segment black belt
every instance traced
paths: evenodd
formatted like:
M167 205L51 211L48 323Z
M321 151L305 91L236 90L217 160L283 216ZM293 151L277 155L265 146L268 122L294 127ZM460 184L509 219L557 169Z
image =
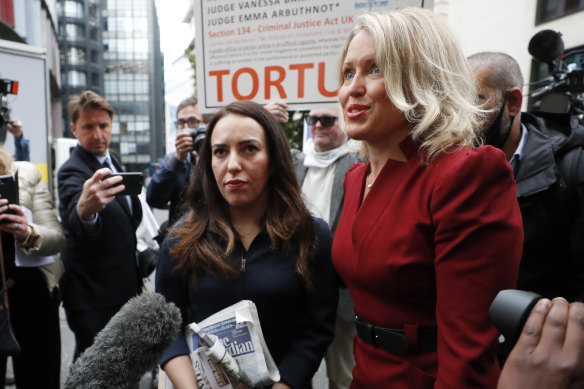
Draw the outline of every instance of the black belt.
M408 342L406 335L406 331L397 329L391 329L373 325L355 316L355 322L358 336L364 341L374 346L385 350L397 355L401 355L414 354L418 352L437 352L437 332L436 328L416 328L414 336L414 342Z

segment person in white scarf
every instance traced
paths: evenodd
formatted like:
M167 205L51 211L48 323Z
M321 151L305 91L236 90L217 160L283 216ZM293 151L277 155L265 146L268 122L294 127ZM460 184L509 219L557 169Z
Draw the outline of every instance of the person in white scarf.
M316 216L323 218L329 225L333 222L330 218L330 205L334 174L334 164L339 158L348 153L346 143L348 138L339 125L337 110L327 109L312 110L306 120L310 127L311 137L312 142L309 141L305 148L304 166L308 168L303 182L301 182L303 196L308 209Z
M311 138L305 146L303 154L294 149L293 154L297 177L301 186L305 204L312 214L325 220L329 224L333 235L340 216L343 200L343 185L345 173L354 163L358 162L358 157L356 153L350 151L347 145L348 137L339 125L339 112L334 109L313 109L306 118L306 122L310 126ZM353 322L353 306L351 298L346 288L341 288L339 292L339 306L335 328L335 336L325 356L330 389L348 389L352 380L352 369L354 365L352 342L353 336L356 332Z

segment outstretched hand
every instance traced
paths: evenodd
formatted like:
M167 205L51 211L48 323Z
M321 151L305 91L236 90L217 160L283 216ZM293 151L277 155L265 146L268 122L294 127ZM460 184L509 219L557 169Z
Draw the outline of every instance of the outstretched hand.
M572 389L584 387L584 304L578 302L569 304L564 298L557 298L552 301L542 298L534 307L525 325L518 341L505 364L498 383L498 389L514 389L518 388L543 389Z
M116 194L126 189L124 185L118 185L122 180L122 176L115 176L107 178L113 172L108 168L103 168L96 171L93 176L84 182L82 192L77 205L77 211L82 220L89 221L93 219L97 213L103 210L110 202L114 200Z

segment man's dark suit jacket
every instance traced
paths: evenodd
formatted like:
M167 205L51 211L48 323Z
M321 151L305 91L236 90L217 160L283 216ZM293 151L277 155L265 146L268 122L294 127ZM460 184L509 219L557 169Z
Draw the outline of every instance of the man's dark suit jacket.
M103 167L93 155L78 145L69 158L58 171L59 210L63 229L67 239L66 245L61 254L66 270L61 282L63 302L65 308L75 310L99 310L123 304L140 292L140 279L137 272L136 253L136 229L142 217L142 210L137 196L131 196L133 211L132 215L125 197L118 197L106 206L99 214L95 232L91 233L87 232L76 210L77 204L81 194L84 182L92 176L95 171ZM118 161L112 157L116 170L123 171Z

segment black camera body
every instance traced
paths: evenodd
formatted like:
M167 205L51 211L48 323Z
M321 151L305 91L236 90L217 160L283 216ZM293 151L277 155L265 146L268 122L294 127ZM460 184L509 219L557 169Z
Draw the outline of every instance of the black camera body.
M580 121L584 120L584 62L565 64L564 59L564 43L559 32L551 30L542 30L532 37L528 46L528 50L532 57L538 61L547 64L552 77L533 83L539 85L546 84L531 92L530 96L534 100L533 109L538 111L554 113L568 113L579 117ZM584 53L582 48L569 53L581 58Z
M207 128L205 124L200 124L199 126L190 132L190 136L192 137L193 141L193 150L197 152L199 152L202 145L202 142L205 138L205 136Z
M14 94L18 94L18 90L19 82L17 81L5 79L0 79L0 95Z
M543 297L535 293L518 290L513 290L509 289L500 291L495 298L489 309L489 315L492 321L495 326L505 338L505 343L512 347L515 345L522 331L526 321L535 304Z
M10 114L10 109L7 102L7 95L12 94L17 95L19 83L20 82L6 79L0 79L0 143L4 143L6 136L6 130L7 132L6 124L11 123Z

